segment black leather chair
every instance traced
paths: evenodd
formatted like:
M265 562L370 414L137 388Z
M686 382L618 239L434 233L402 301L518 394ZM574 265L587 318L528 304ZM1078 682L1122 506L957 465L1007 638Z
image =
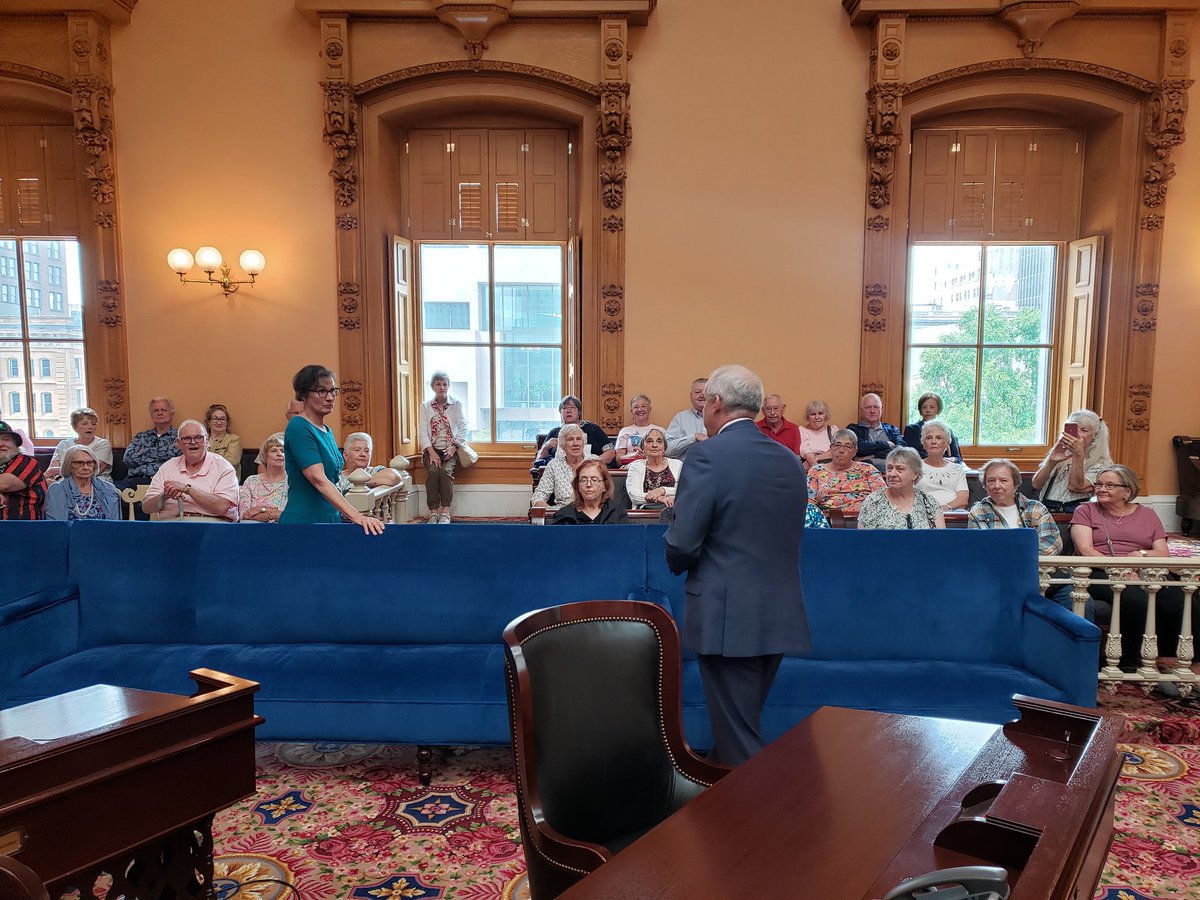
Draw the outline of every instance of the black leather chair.
M673 620L662 607L645 602L591 601L526 613L505 628L506 668L521 828L532 898L540 900L557 896L729 772L693 755L682 734L681 719L679 638Z

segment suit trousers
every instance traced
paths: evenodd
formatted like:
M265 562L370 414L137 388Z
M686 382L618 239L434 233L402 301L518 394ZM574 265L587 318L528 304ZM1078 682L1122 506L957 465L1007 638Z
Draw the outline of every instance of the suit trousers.
M706 654L697 656L715 743L707 758L721 765L736 767L755 755L765 744L761 731L761 713L783 657L779 654L753 657L730 657Z

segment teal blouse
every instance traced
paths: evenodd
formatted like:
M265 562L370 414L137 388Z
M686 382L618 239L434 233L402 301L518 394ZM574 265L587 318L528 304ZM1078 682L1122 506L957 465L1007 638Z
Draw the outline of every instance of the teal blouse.
M335 486L344 461L330 427L317 428L302 415L296 415L289 421L284 436L285 471L288 483L288 500L279 521L285 524L308 523L339 523L342 515L316 489L303 474L303 470L314 464L321 464L327 478Z

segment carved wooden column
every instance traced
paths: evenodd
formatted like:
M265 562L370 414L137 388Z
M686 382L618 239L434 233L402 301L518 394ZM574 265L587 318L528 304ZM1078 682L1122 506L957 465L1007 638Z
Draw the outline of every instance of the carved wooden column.
M1190 70L1190 33L1194 17L1191 13L1166 14L1161 51L1161 80L1147 106L1142 185L1135 259L1135 293L1126 306L1129 334L1122 396L1105 396L1105 411L1111 428L1125 428L1118 459L1145 479L1148 455L1160 266L1167 186L1175 174L1175 165L1170 159L1173 150L1184 142ZM1123 323L1112 319L1113 325L1120 329Z
M110 57L109 23L98 15L80 13L68 16L68 39L75 136L90 158L84 173L90 184L93 227L95 231L95 259L90 270L95 279L95 302L85 303L85 328L90 370L108 373L103 382L103 401L97 385L89 383L89 395L102 420L102 430L115 447L127 444L131 434L127 377L127 338L125 326L113 151L112 80Z
M905 322L904 289L892 284L893 254L891 229L896 219L903 225L906 210L893 210L893 182L903 136L900 130L899 119L904 86L903 69L906 15L879 15L873 27L870 61L870 84L867 96L866 142L868 150L868 177L864 248L864 268L860 354L860 393L874 392L880 394L894 419L902 414L903 390L903 338L888 334L889 328L902 330Z
M340 406L342 434L365 428L365 373L366 343L360 294L362 281L362 256L359 250L359 212L358 175L360 168L358 146L359 141L357 104L350 79L348 19L343 16L321 16L323 75L321 85L324 91L324 141L333 149L333 164L330 174L334 184L337 281L336 309L339 352L335 366L343 393Z
M600 333L597 340L602 407L599 423L609 433L619 430L623 422L625 267L625 152L631 141L628 65L631 55L628 49L628 23L624 16L600 19L601 65L601 94L597 135L600 168L599 187L602 207L599 258L601 297Z

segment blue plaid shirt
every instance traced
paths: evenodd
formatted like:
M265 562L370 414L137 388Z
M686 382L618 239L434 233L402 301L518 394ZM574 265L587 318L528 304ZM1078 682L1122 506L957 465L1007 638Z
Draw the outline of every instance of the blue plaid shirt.
M1038 533L1039 555L1046 556L1059 554L1062 549L1062 538L1058 527L1047 507L1037 500L1030 499L1018 493L1015 498L1019 517L1025 527L1034 528ZM967 527L977 529L992 529L1009 527L1007 523L994 505L990 497L986 497L973 505L969 512Z

